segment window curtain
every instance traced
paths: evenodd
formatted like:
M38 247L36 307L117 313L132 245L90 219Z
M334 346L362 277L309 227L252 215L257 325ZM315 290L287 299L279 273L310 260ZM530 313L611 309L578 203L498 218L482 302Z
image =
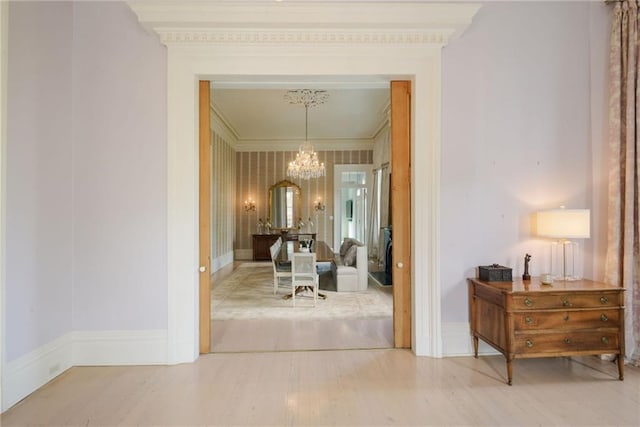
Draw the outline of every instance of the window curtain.
M639 244L640 240L639 219L639 181L638 176L640 159L638 143L640 127L640 87L638 79L638 1L623 0L614 3L610 51L610 126L609 135L610 163L608 201L608 243L605 270L605 280L609 283L625 286L625 307L626 357L634 366L640 366L640 269Z
M378 259L379 237L379 228L380 226L378 222L379 214L379 196L378 192L379 182L379 172L376 168L373 173L373 179L372 194L370 199L369 222L367 241L368 243L368 257Z
M382 168L380 197L381 201L380 212L380 227L387 227L391 225L390 220L390 165ZM385 255L384 252L385 248L382 248L378 254L379 263L383 261ZM378 230L381 235L383 230ZM379 238L379 242L384 239Z

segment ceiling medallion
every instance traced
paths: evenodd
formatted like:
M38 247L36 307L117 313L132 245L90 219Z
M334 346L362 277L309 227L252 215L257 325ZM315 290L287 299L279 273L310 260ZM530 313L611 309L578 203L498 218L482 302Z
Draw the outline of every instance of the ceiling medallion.
M287 176L297 179L306 179L317 178L325 175L325 168L324 163L319 162L317 154L308 139L308 113L309 107L314 107L324 103L328 100L329 94L323 90L318 90L303 89L299 90L293 90L286 93L284 98L291 104L304 105L305 109L305 140L301 145L295 159L288 164L287 171Z

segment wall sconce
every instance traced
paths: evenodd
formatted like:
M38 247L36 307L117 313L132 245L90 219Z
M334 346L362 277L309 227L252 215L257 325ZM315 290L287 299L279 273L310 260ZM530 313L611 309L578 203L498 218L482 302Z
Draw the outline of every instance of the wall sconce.
M250 198L244 201L244 210L247 212L256 211L256 206L255 201L251 198Z
M314 203L314 209L317 211L323 211L325 210L325 206L322 202L320 197L317 197Z

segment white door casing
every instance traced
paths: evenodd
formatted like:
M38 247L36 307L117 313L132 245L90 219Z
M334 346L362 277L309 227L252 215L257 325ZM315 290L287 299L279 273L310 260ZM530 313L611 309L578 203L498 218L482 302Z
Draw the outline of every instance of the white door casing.
M168 363L191 362L198 357L198 155L197 80L275 82L377 82L395 80L412 80L412 182L420 183L418 193L412 185L412 259L421 260L412 265L412 333L413 351L418 355L442 357L439 261L441 64L441 48L464 31L479 8L476 4L399 3L241 2L201 2L129 1L130 6L143 26L156 33L168 49L168 335Z

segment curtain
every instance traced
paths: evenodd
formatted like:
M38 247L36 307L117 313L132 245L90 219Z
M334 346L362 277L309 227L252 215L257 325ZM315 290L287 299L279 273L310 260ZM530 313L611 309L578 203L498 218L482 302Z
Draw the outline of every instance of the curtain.
M390 166L382 167L381 176L381 183L380 198L381 202L380 211L380 227L387 227L391 225L389 212L390 214ZM385 255L384 250L387 248L382 248L378 254L379 263L383 261ZM381 235L383 230L378 230ZM379 241L383 240L380 236Z
M610 51L610 118L609 141L610 161L608 200L608 238L605 271L605 280L609 283L625 286L625 307L626 355L630 363L640 367L640 267L639 244L640 239L639 220L639 188L638 171L640 159L638 143L638 136L640 121L640 99L638 75L638 2L625 0L615 3L613 14Z
M378 192L379 182L379 172L377 168L373 173L373 181L372 192L370 200L370 204L367 241L368 243L368 258L378 258L379 238L379 230L380 226L378 222L379 212L379 196Z

